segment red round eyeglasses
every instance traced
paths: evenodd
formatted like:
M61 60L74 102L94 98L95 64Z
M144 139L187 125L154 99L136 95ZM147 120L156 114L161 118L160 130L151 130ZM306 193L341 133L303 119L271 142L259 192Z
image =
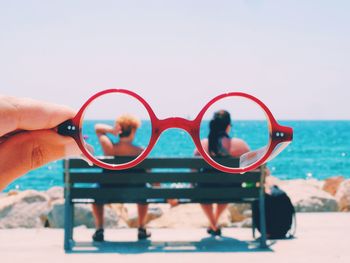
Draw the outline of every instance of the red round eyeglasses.
M166 130L172 128L178 128L187 131L190 135L198 151L205 161L214 168L227 173L243 173L255 169L275 157L292 141L293 135L293 131L290 127L279 125L266 105L254 96L240 92L232 92L219 95L208 102L193 121L178 117L174 117L163 119L159 119L155 114L147 102L139 95L131 91L123 89L109 89L97 93L88 99L81 108L73 119L64 122L58 126L58 133L62 135L71 136L76 141L82 152L91 162L100 167L112 170L119 170L131 168L143 161L149 154L156 143L160 135ZM96 99L109 94L121 94L129 96L140 103L146 110L149 116L151 123L151 136L147 147L134 159L126 163L118 164L105 163L92 154L85 146L84 136L82 134L82 125L85 111ZM240 156L240 167L227 167L215 161L203 147L200 138L200 127L203 117L207 111L212 105L220 100L233 97L238 98L243 98L252 102L259 106L264 113L268 123L268 127L269 137L267 145L257 150L250 151Z

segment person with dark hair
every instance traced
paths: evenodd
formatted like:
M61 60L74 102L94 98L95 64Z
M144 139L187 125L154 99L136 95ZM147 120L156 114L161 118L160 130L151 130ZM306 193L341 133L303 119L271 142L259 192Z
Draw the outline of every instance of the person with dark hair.
M98 137L105 156L137 156L141 154L143 150L143 148L134 145L133 141L135 137L136 130L140 127L141 123L138 119L130 115L122 115L117 119L114 127L104 124L95 124L95 131ZM93 214L95 219L96 231L93 236L94 241L104 241L103 216L104 210L103 205L93 204ZM138 239L140 240L149 238L152 235L146 230L145 226L148 209L148 204L137 204L138 212ZM119 143L113 143L107 135L107 133L113 134L115 136L119 136Z
M208 148L210 156L229 156L229 150L228 146L230 142L228 133L231 126L231 119L230 114L226 111L222 110L215 113L213 118L210 122L209 126L210 130L208 137Z
M201 141L204 150L208 153L213 157L221 157L226 156L239 157L250 150L246 142L241 139L237 138L230 138L229 133L231 129L231 120L230 113L224 110L220 110L215 112L213 117L210 121L209 126L209 133L208 138ZM227 204L200 204L203 210L209 221L210 225L207 230L208 234L215 235L221 235L221 229L218 223L221 215L227 206ZM199 151L195 151L195 155L199 155Z

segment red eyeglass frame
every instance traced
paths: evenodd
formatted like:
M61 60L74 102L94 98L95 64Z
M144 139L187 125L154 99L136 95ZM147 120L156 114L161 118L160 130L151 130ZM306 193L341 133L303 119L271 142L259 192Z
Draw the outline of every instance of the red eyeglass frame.
M71 136L76 141L82 152L91 162L100 167L111 170L119 170L131 168L135 166L144 160L152 150L162 132L170 128L178 128L187 131L191 136L198 151L208 164L221 171L229 173L243 173L254 169L258 167L274 157L279 153L292 141L293 135L293 130L289 127L279 125L266 105L254 96L240 92L232 92L219 95L208 102L193 121L178 117L167 118L162 120L157 117L148 103L139 95L131 91L123 89L108 89L97 93L87 100L73 119L64 122L58 126L58 133L62 135ZM217 101L224 98L233 96L242 97L251 100L259 105L264 111L269 122L269 142L265 154L260 158L247 167L241 168L233 168L224 166L214 161L203 148L200 139L199 131L202 119L207 109ZM108 164L101 161L96 158L85 148L82 134L81 134L84 112L91 102L101 96L109 93L120 93L128 95L138 100L146 109L150 117L152 129L152 133L149 144L141 154L132 161L122 164ZM257 154L257 150L244 154L253 158Z

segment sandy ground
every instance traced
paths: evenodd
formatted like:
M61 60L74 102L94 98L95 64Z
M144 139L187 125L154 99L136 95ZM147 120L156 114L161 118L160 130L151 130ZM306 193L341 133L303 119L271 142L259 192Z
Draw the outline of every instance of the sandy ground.
M264 250L257 248L252 238L252 233L250 229L242 229L228 228L224 229L222 238L209 238L204 229L193 228L159 229L152 229L152 241L136 242L136 229L116 229L106 231L106 238L107 242L102 245L96 245L91 242L91 236L94 230L81 227L75 228L74 234L77 245L71 253L65 253L63 249L63 231L51 229L22 229L0 230L0 262L4 263L43 262L47 263L64 262L82 262L86 263L111 262L164 262L168 263L175 262L258 262L306 262L310 263L329 262L350 262L350 213L299 213L297 217L298 226L296 238L289 240L280 240L270 243L269 248Z

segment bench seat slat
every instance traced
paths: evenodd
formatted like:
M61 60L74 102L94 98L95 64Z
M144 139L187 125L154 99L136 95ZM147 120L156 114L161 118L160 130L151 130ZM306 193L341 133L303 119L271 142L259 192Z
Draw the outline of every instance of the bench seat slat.
M210 174L194 172L182 173L178 172L174 172L148 173L131 173L127 174L93 173L70 173L70 183L102 183L106 184L125 183L152 183L185 182L192 183L196 182L203 183L213 183L213 181L216 183L242 183L244 182L255 183L260 181L260 172L258 171L256 172L250 172L242 175L238 174L233 174L218 173L214 175Z
M130 203L133 199L136 201L141 200L162 198L167 199L176 198L204 200L217 200L240 199L244 196L246 198L258 198L259 194L259 188L241 188L219 187L212 187L208 188L204 187L196 188L187 188L164 189L131 187L127 189L120 187L113 188L76 188L71 193L71 199L93 199L97 201L107 200L110 202L121 202L129 200Z
M189 158L148 158L143 161L134 168L140 169L163 168L191 168L198 169L202 168L207 169L213 169L209 164L205 162L203 158L199 157L193 157ZM68 159L68 164L70 168L99 168L96 166L91 166L85 161L81 159ZM235 158L215 158L222 164L231 167L238 167L239 160ZM104 157L99 159L105 162L110 163L116 162L114 158ZM129 157L118 157L117 161L118 160L124 163L133 159Z
M194 198L188 199L183 199L185 198L177 199L179 204L190 204L192 203L203 204L209 203L207 204L218 203L226 204L229 203L251 203L257 200L257 198L243 198L241 197L237 199L236 198L224 199L216 199L218 198L206 199L201 198L199 199ZM112 200L113 201L109 200L101 199L103 200L98 199L96 203L95 200L89 199L72 199L72 203L77 204L81 203L84 204L94 203L101 204L115 203L132 204L140 204L144 203L144 199L136 199L130 200L129 198L124 200L122 199L116 201ZM162 198L159 198L155 199L147 199L147 203L168 203L168 199Z

